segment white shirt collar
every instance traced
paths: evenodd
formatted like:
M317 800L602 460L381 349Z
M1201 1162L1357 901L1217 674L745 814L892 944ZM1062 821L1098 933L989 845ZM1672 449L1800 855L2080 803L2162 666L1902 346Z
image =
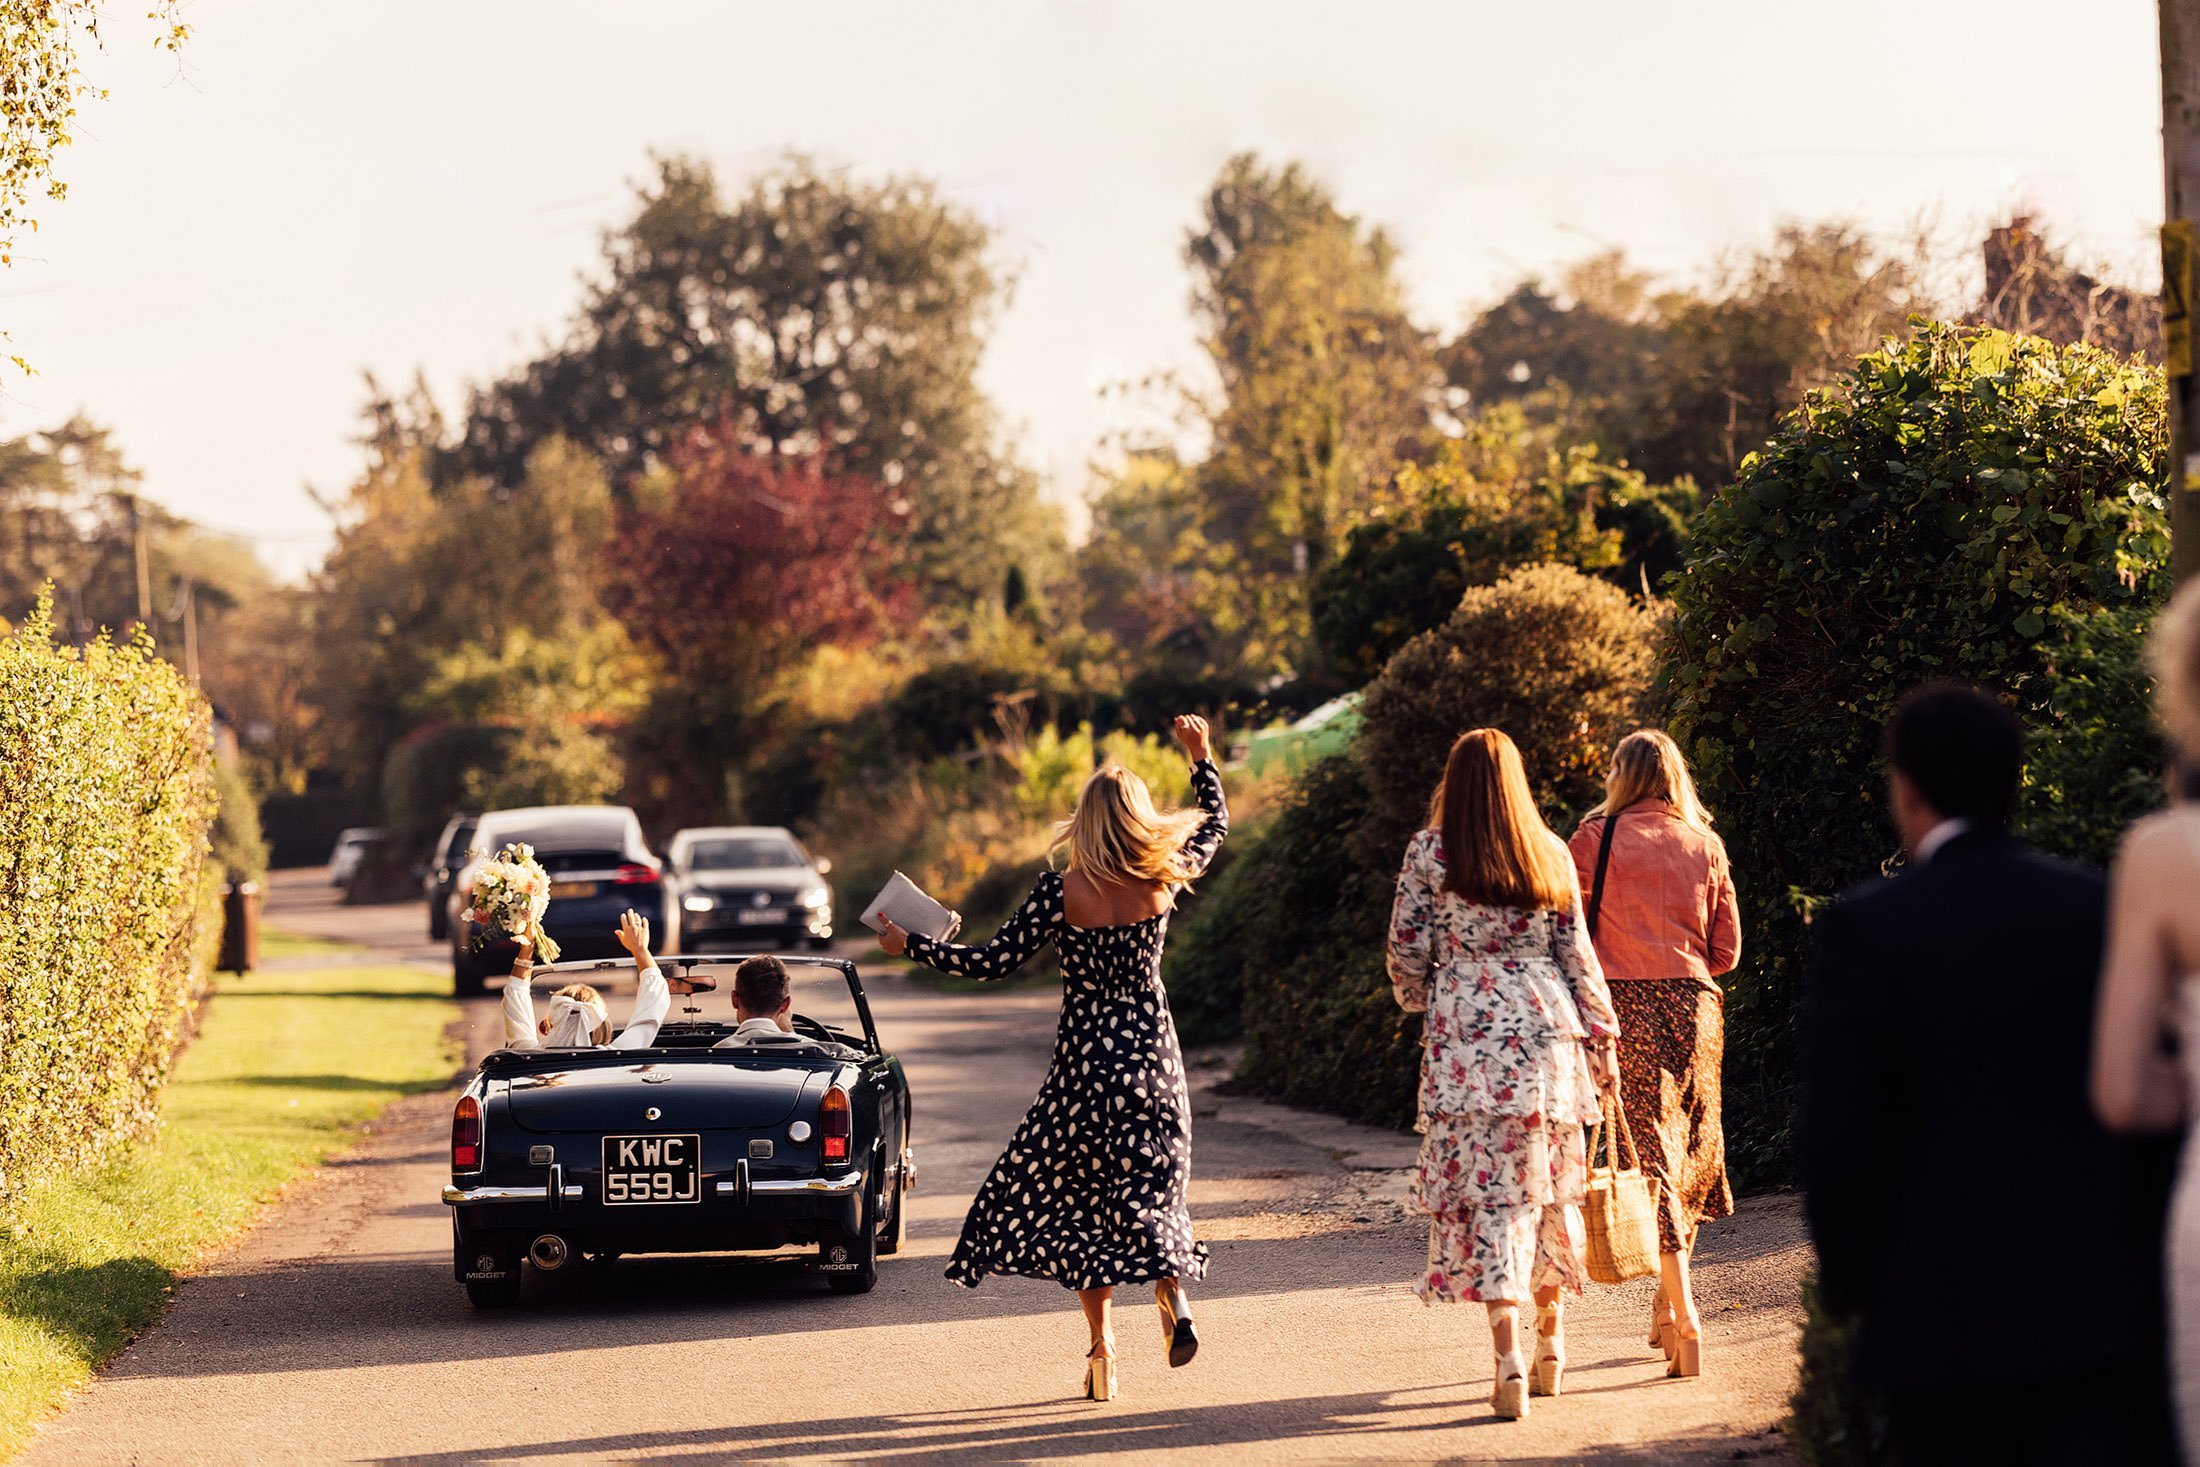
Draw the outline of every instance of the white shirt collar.
M773 1019L768 1016L759 1016L740 1022L736 1027L736 1034L784 1033Z
M1959 817L1946 819L1937 824L1919 841L1914 856L1915 863L1921 866L1930 860L1932 856L1952 839L1972 829L1972 822L1964 818Z

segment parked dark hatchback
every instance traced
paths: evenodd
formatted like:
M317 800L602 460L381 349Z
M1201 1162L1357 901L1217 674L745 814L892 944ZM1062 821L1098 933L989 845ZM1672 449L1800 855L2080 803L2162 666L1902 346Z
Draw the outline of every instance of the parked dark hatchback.
M900 1251L906 1235L906 1194L915 1184L908 1084L900 1062L881 1045L854 964L843 960L791 957L795 1033L737 1039L732 1023L700 1019L700 1004L724 1005L734 957L658 959L666 974L688 978L710 969L720 996L699 995L645 1047L499 1051L487 1055L453 1111L450 1184L441 1193L453 1216L453 1272L478 1307L508 1306L518 1301L524 1277L638 1253L740 1253L804 1257L837 1293L867 1293L876 1281L878 1256ZM538 968L537 982L595 979L632 970L630 961Z
M475 869L513 842L531 845L553 884L543 930L561 946L561 959L609 958L622 954L615 935L622 912L632 907L663 932L663 889L660 862L647 848L637 815L621 806L545 806L487 812L482 816L472 839L473 856L455 878L447 904L455 992L464 997L484 992L487 976L508 972L515 948L507 938L482 942L480 930L465 918Z

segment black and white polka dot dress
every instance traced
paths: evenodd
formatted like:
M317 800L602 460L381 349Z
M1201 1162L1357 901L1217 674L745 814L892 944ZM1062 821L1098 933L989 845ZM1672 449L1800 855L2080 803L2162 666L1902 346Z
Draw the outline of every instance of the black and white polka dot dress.
M1134 923L1087 929L1066 922L1061 873L1043 873L1022 907L984 945L965 947L911 935L908 956L938 970L984 980L1005 978L1051 942L1057 947L1063 974L1063 1006L1051 1066L1032 1106L976 1195L946 1277L969 1288L993 1273L1049 1278L1076 1290L1176 1277L1195 1282L1205 1276L1207 1249L1194 1241L1187 1199L1191 1141L1189 1100L1181 1051L1159 972L1168 912ZM1193 765L1192 787L1207 817L1183 847L1195 871L1206 869L1228 828L1220 773L1210 760Z

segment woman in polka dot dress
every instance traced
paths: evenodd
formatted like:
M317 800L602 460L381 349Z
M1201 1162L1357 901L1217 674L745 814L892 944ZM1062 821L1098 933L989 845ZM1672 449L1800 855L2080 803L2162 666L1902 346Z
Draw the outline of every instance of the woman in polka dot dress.
M1055 844L1069 853L1066 871L1043 873L1021 908L982 946L961 946L886 927L881 946L938 970L988 981L1006 978L1049 943L1057 946L1065 996L1051 1067L1030 1110L976 1196L946 1276L969 1288L991 1273L1051 1278L1077 1291L1092 1335L1085 1391L1096 1400L1113 1397L1115 1356L1110 1309L1115 1286L1152 1283L1172 1366L1187 1364L1198 1347L1182 1283L1204 1278L1208 1253L1193 1237L1187 1197L1191 1135L1189 1102L1180 1048L1160 974L1160 955L1175 894L1207 868L1228 829L1228 814L1204 719L1176 718L1174 732L1190 756L1198 811L1158 811L1143 780L1116 764L1101 768L1086 782L1071 818L1057 827Z

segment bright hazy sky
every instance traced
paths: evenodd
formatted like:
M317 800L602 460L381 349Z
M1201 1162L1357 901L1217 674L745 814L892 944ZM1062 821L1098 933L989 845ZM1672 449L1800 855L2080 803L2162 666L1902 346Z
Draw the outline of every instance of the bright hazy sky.
M1865 0L1808 8L1753 0L1377 0L817 4L571 0L186 0L195 33L179 66L152 49L142 1L109 5L107 52L92 63L111 98L85 105L80 140L61 159L70 191L0 279L0 320L39 375L6 382L0 433L49 426L79 407L115 429L153 499L217 527L251 533L272 565L298 572L325 548L330 520L304 490L339 491L355 471L362 369L399 384L419 368L448 407L462 387L522 359L569 315L604 230L622 220L651 150L683 150L712 160L729 189L791 147L853 170L926 172L993 223L1018 284L985 360L984 382L1057 495L1078 496L1098 437L1119 420L1097 389L1159 368L1197 365L1180 249L1205 184L1234 150L1306 160L1353 211L1390 228L1419 314L1448 332L1518 278L1618 244L1644 265L1682 278L1789 217L1845 216L1891 230L1928 209L1960 235L2021 204L2036 207L2081 254L2143 270L2161 205L2154 0Z

